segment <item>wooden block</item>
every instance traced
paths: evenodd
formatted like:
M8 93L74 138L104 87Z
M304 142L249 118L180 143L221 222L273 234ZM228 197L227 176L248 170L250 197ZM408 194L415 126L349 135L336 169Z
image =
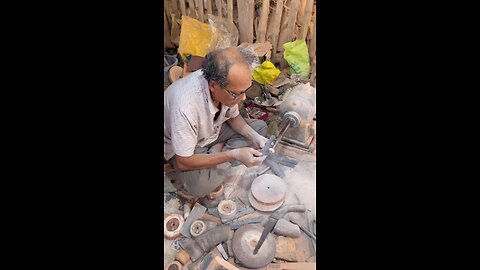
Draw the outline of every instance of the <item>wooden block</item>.
M283 260L295 262L297 261L296 246L295 241L293 238L281 236L278 236L277 241L275 258L283 259Z

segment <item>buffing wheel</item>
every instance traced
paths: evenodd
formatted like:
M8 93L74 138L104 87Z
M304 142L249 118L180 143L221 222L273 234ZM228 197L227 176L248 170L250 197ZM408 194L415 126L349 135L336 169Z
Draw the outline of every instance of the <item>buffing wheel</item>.
M184 220L182 216L177 214L172 214L167 217L164 221L164 237L170 240L174 240L180 236L180 231L184 223Z

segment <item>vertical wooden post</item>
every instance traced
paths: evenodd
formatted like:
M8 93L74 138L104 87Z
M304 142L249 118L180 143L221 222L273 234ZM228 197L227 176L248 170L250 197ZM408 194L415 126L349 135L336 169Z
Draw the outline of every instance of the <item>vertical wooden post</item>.
M179 0L181 12L182 15L187 15L186 10L185 0Z
M172 10L173 14L175 14L178 18L178 16L180 13L178 4L178 0L172 0ZM172 23L173 25L173 22Z
M196 13L195 7L194 0L188 0L189 6L189 10L188 8L191 17L197 19L198 19Z
M167 14L171 14L170 3L171 5L170 0L164 0L164 13ZM166 18L167 19L163 21L167 24L167 28L170 28L172 23L171 24L171 20L170 16L165 16Z
M270 0L263 0L262 8L261 13L258 30L258 34L257 32L256 37L257 42L261 42L259 43L265 42L266 37L267 19L268 21L269 10Z
M294 30L296 25L296 20L299 6L300 2L298 1L292 1L290 5L291 10L289 12L288 22L287 35L287 42L288 42L292 41L293 37Z
M222 0L216 0L217 12L219 13L217 13L219 18L222 19Z
M300 0L300 4L297 16L297 20L298 22L302 22L304 14L306 2L306 0Z
M248 20L247 41L248 40L249 43L253 43L254 35L253 36L254 24L254 11L255 13L254 6L254 0L249 0L248 4L248 8L247 13L249 19Z
M206 0L207 15L206 17L208 20L208 14L213 14L212 11L212 5L211 0Z
M248 3L244 0L239 0L241 1L237 1L238 16L238 20L239 28L238 26L239 34L239 40L240 44L246 42L248 42L247 31L248 33L248 19L249 19L245 12L248 7Z
M310 20L311 20L313 4L313 0L307 0L305 8L304 17L302 23L302 27L299 39L304 40L305 40L307 33L308 28Z
M227 10L228 22L231 24L233 24L233 0L227 0Z
M313 27L310 28L309 35L309 43L308 47L310 62L312 63L313 58L315 57L316 47L316 16L314 16L313 19Z
M275 18L273 23L273 27L272 46L273 47L272 54L272 62L275 62L277 57L276 50L277 52L277 39L279 32L279 26L282 15L283 10L283 6L284 0L277 0L276 10L275 14Z
M203 0L198 0L198 17L199 19L203 24L204 20L204 11Z

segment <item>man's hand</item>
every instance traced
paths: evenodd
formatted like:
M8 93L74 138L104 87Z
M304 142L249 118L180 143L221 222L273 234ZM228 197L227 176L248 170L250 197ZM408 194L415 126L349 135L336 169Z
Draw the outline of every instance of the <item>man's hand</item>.
M255 133L252 138L252 142L254 147L257 149L262 149L265 145L268 140L268 139L255 132Z
M231 157L243 163L245 166L250 167L260 165L265 160L266 156L262 156L261 152L252 148L246 147L242 148L240 148L231 150L227 152Z

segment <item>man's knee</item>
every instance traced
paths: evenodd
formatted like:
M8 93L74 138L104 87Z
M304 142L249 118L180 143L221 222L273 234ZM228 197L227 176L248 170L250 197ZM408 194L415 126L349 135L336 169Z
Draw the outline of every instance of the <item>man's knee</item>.
M267 131L268 129L267 125L263 120L253 119L252 121L251 119L249 124L256 132L265 137L267 135Z

